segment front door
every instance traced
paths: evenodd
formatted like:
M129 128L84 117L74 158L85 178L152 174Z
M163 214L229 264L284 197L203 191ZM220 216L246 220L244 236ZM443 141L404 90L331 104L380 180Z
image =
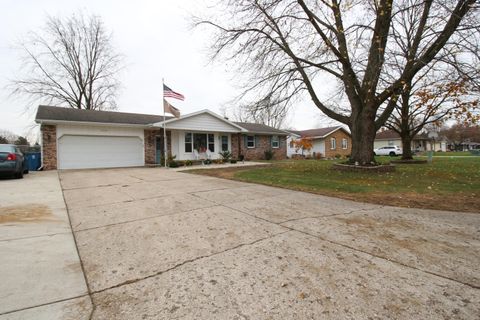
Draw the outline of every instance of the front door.
M155 163L157 164L161 164L161 160L164 154L164 141L163 136L156 136L156 159Z

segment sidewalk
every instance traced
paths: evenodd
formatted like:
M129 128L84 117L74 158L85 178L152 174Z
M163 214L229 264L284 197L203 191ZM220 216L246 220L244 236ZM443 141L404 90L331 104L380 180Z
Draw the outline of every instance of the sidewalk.
M47 172L32 172L23 179L0 179L0 250L0 320L13 319L88 319L91 312L91 302L72 233L58 176L56 170Z

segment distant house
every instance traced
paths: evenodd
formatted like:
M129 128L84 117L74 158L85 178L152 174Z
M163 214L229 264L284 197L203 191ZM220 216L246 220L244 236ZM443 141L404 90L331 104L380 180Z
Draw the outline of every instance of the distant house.
M157 115L103 111L84 110L46 106L39 106L35 121L41 125L41 139L44 169L72 169L141 166L159 164L164 153L163 116ZM265 151L272 151L274 159L284 159L286 155L286 142L287 132L260 124L232 122L208 110L201 111L184 115L179 118L167 117L166 123L167 151L175 156L177 160L218 159L220 151L230 151L235 159L243 155L246 160L257 160L265 158Z
M418 134L413 138L411 147L413 151L429 151L431 150L436 151L440 150L444 152L447 151L447 141L443 138L439 138L435 139L428 137L427 133L421 133L423 134ZM375 149L387 146L398 146L403 148L403 146L400 135L396 132L392 130L385 130L377 133L374 143L374 149Z
M294 157L302 154L302 150L296 150L294 141L298 139L305 138L311 139L313 147L310 151L304 151L303 155L306 156L332 158L339 155L342 156L346 156L351 154L351 135L347 130L340 126L333 127L329 127L299 131L288 131L291 133L287 138L287 157Z

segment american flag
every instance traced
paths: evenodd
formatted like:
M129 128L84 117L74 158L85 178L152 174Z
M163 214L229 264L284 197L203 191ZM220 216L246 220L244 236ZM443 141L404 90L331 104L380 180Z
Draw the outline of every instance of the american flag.
M164 84L163 87L163 89L164 97L168 97L176 99L181 100L183 101L185 98L183 95L174 91L170 88Z

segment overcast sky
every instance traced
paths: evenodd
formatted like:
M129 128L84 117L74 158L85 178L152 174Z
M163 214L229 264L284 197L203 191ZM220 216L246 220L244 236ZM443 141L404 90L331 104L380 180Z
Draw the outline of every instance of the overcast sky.
M34 122L35 105L30 113L25 113L25 101L9 98L9 92L5 87L10 79L14 78L20 68L20 53L14 45L31 30L38 31L44 24L46 15L65 16L81 10L101 16L107 29L113 33L114 45L119 53L125 55L127 67L121 76L123 87L118 99L119 111L154 114L161 114L161 86L162 76L172 89L185 95L186 101L173 103L184 114L207 108L220 114L222 106L232 107L227 103L237 94L234 73L224 68L221 63L209 64L206 51L209 35L196 31L192 31L189 26L191 13L198 13L204 10L204 2L197 0L167 1L130 0L0 0L0 130L8 130L20 135L25 135ZM290 126L300 130L320 126L319 112L308 99L294 108L295 112L290 115Z

